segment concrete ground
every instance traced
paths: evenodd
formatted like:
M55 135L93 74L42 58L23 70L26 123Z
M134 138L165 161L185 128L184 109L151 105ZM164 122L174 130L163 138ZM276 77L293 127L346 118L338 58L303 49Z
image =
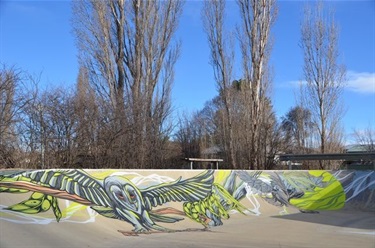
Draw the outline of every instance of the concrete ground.
M80 248L89 247L106 248L135 247L140 248L151 247L155 248L174 247L189 248L208 247L230 247L234 248L238 247L279 248L285 247L292 248L316 247L335 248L375 248L375 212L358 212L347 210L340 211L328 211L317 214L306 214L295 212L288 215L284 215L265 213L259 216L249 215L233 214L229 220L224 220L224 225L212 228L208 231L202 231L201 226L189 220L185 220L180 223L169 224L169 228L178 229L194 228L190 231L167 233L142 234L138 236L125 236L117 230L130 231L131 227L128 223L103 217L97 216L95 222L86 224L74 223L24 224L13 223L1 218L0 223L0 248L42 248L53 247L57 248L74 247Z

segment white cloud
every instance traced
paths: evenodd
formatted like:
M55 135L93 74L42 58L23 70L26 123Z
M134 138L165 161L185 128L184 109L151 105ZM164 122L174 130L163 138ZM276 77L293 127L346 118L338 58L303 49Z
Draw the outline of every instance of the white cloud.
M296 88L300 87L301 83L302 85L306 84L306 81L302 80L296 80L294 81L289 81L288 84L290 87Z
M375 93L375 73L361 72L348 71L347 73L347 77L348 79L346 88L351 91L357 92L360 93Z
M358 93L371 93L369 94L375 93L375 73L364 72L360 72L348 71L347 74L346 90L352 91ZM302 85L306 84L306 81L302 80L293 80L285 83L281 85L278 86L281 88L298 88L302 83Z
M280 84L276 84L275 87L278 88L291 88L295 89L296 88L300 88L298 87L302 84L306 84L306 81L302 80L293 80L291 81L287 81Z

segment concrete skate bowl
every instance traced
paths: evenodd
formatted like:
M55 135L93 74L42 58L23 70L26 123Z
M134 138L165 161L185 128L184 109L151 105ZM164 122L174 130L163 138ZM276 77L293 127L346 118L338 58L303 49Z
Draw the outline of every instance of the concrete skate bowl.
M0 171L0 247L186 247L375 247L375 171L254 171L202 170L73 170Z

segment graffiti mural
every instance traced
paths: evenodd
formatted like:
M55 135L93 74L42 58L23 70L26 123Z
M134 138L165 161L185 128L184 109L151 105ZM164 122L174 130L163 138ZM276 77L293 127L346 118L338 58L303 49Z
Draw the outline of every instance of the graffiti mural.
M40 216L37 222L33 217L31 223L48 224L53 220L42 214L48 213L53 215L53 219L57 222L69 221L73 215L78 215L79 211L86 210L90 217L86 222L95 221L95 216L99 215L127 222L133 227L132 231L120 231L125 235L137 235L142 233L170 232L208 230L212 227L223 225L223 220L228 220L230 215L237 214L257 216L263 212L261 206L267 204L280 208L279 214L287 214L289 209L294 209L307 214L327 210L337 210L349 205L366 207L370 209L375 207L375 171L232 171L227 170L185 171L165 171L166 176L159 175L161 171L144 171L138 172L114 170L91 171L68 169L66 170L42 170L9 172L0 170L0 193L21 194L25 196L22 202L0 207L0 219L22 223L29 216ZM182 221L192 221L201 225L201 229L174 229L164 226ZM177 179L170 176L177 175ZM184 179L180 174L184 174Z

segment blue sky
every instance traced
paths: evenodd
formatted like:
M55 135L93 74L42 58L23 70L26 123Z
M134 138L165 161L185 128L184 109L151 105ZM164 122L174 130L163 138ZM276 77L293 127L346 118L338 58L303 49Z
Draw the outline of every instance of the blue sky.
M42 73L41 82L45 89L61 86L68 87L74 87L78 72L77 53L70 23L71 15L71 1L0 1L0 62L9 65L14 65L33 74ZM343 96L347 111L343 121L346 133L350 134L355 128L360 130L370 125L375 126L375 1L325 1L326 5L334 6L336 13L335 17L340 29L339 45L341 54L340 61L346 65L349 80ZM172 99L176 114L186 111L190 112L201 109L205 102L213 98L217 93L212 70L209 64L209 52L205 34L202 29L200 14L202 2L198 1L187 1L185 5L179 28L175 38L182 41L182 52L176 67L176 73ZM303 63L302 52L298 44L300 37L300 26L304 3L303 1L278 1L279 10L278 18L272 30L274 42L270 64L273 68L273 87L271 95L277 116L282 117L295 103L295 95L297 82L303 79L302 69ZM235 23L237 16L237 7L234 1L228 1L227 17L230 23ZM239 65L236 69L236 79L241 77Z

